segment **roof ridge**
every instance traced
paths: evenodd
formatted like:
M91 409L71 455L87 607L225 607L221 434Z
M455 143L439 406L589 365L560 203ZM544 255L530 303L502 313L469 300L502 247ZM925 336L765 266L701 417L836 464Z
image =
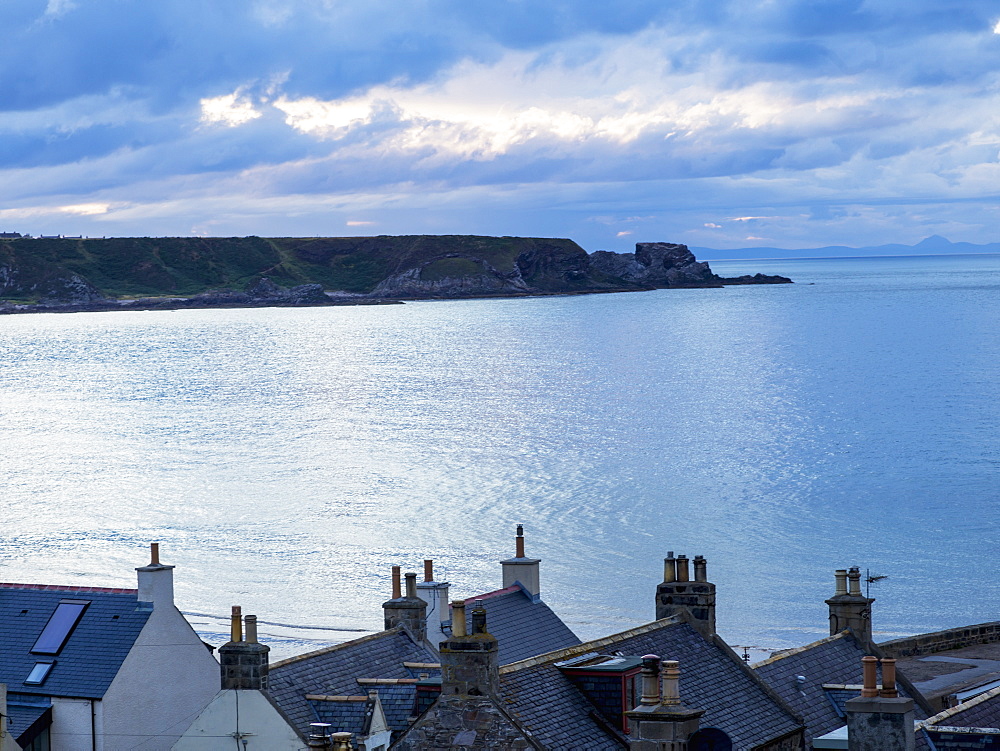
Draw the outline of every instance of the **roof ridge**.
M918 723L917 728L926 728L930 726L938 724L941 720L948 719L961 712L972 708L982 703L1000 695L1000 686L998 686L954 707L950 707Z
M554 661L577 654L582 654L634 636L638 636L668 626L677 625L682 622L677 615L655 621L605 637L565 648L504 665L500 667L499 671L501 675L513 672L540 664Z
M346 647L363 643L392 634L405 634L408 636L402 626L398 626L391 629L385 630L316 650L280 660L269 665L269 670L295 663L302 660L333 652Z
M94 586L74 585L60 585L0 582L0 588L5 589L25 590L54 591L88 592L95 593L134 594L138 594L138 589L130 588L98 587Z
M465 598L466 605L478 600L486 599L516 592L524 592L523 588L520 584L516 583L507 587L490 592Z
M771 664L785 658L800 654L805 651L812 649L826 643L832 642L850 635L846 629L835 634L802 646L784 650L779 653L759 662L752 664L750 667L754 669Z

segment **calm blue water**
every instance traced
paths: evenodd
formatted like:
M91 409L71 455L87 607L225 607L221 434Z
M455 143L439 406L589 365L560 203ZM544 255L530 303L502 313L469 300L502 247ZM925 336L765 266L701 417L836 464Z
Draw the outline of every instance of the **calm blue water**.
M528 553L542 558L542 595L585 639L649 621L666 551L706 556L719 592L719 630L731 643L776 648L823 637L834 568L857 565L891 577L874 588L876 639L1000 618L1000 578L996 573L1000 522L1000 256L715 262L718 273L784 273L798 284L552 298L415 303L400 306L15 316L0 318L0 508L3 520L0 580L130 587L150 540L160 540L165 561L176 565L177 601L209 639L223 632L231 603L276 624L263 628L279 657L380 627L391 564L417 571L423 558L433 558L459 597L500 587L499 559L512 554L514 525L525 523Z

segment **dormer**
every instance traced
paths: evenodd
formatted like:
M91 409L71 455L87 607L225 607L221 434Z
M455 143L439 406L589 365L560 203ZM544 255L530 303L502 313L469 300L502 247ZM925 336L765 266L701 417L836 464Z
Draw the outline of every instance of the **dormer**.
M630 732L628 720L625 713L633 709L638 703L640 696L639 674L642 667L641 657L588 653L555 663L555 667L593 704L602 717L616 729L626 734Z

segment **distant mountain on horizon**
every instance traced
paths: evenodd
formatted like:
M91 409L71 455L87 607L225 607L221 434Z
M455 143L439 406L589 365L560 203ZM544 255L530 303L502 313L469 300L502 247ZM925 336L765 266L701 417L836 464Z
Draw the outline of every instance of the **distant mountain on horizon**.
M1000 242L985 244L975 244L963 242L954 243L939 235L931 235L915 245L894 244L860 247L836 246L802 249L790 249L770 247L753 247L730 249L716 249L704 247L690 247L698 259L706 261L722 260L764 259L859 257L874 256L938 255L1000 253Z

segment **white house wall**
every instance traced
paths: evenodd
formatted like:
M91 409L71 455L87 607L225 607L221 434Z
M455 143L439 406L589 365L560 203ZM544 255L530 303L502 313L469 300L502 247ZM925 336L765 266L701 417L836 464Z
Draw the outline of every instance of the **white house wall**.
M98 751L117 751L127 749L141 749L145 751L167 751L220 689L220 665L176 607L167 603L158 603L104 697L104 718L105 746Z
M99 700L61 698L52 697L52 723L50 727L51 751L103 751L100 738L101 728L101 704ZM97 737L95 745L95 733Z
M239 748L248 751L297 751L305 749L306 745L271 702L261 692L253 690L221 690L173 747L174 751L215 751L226 748Z

